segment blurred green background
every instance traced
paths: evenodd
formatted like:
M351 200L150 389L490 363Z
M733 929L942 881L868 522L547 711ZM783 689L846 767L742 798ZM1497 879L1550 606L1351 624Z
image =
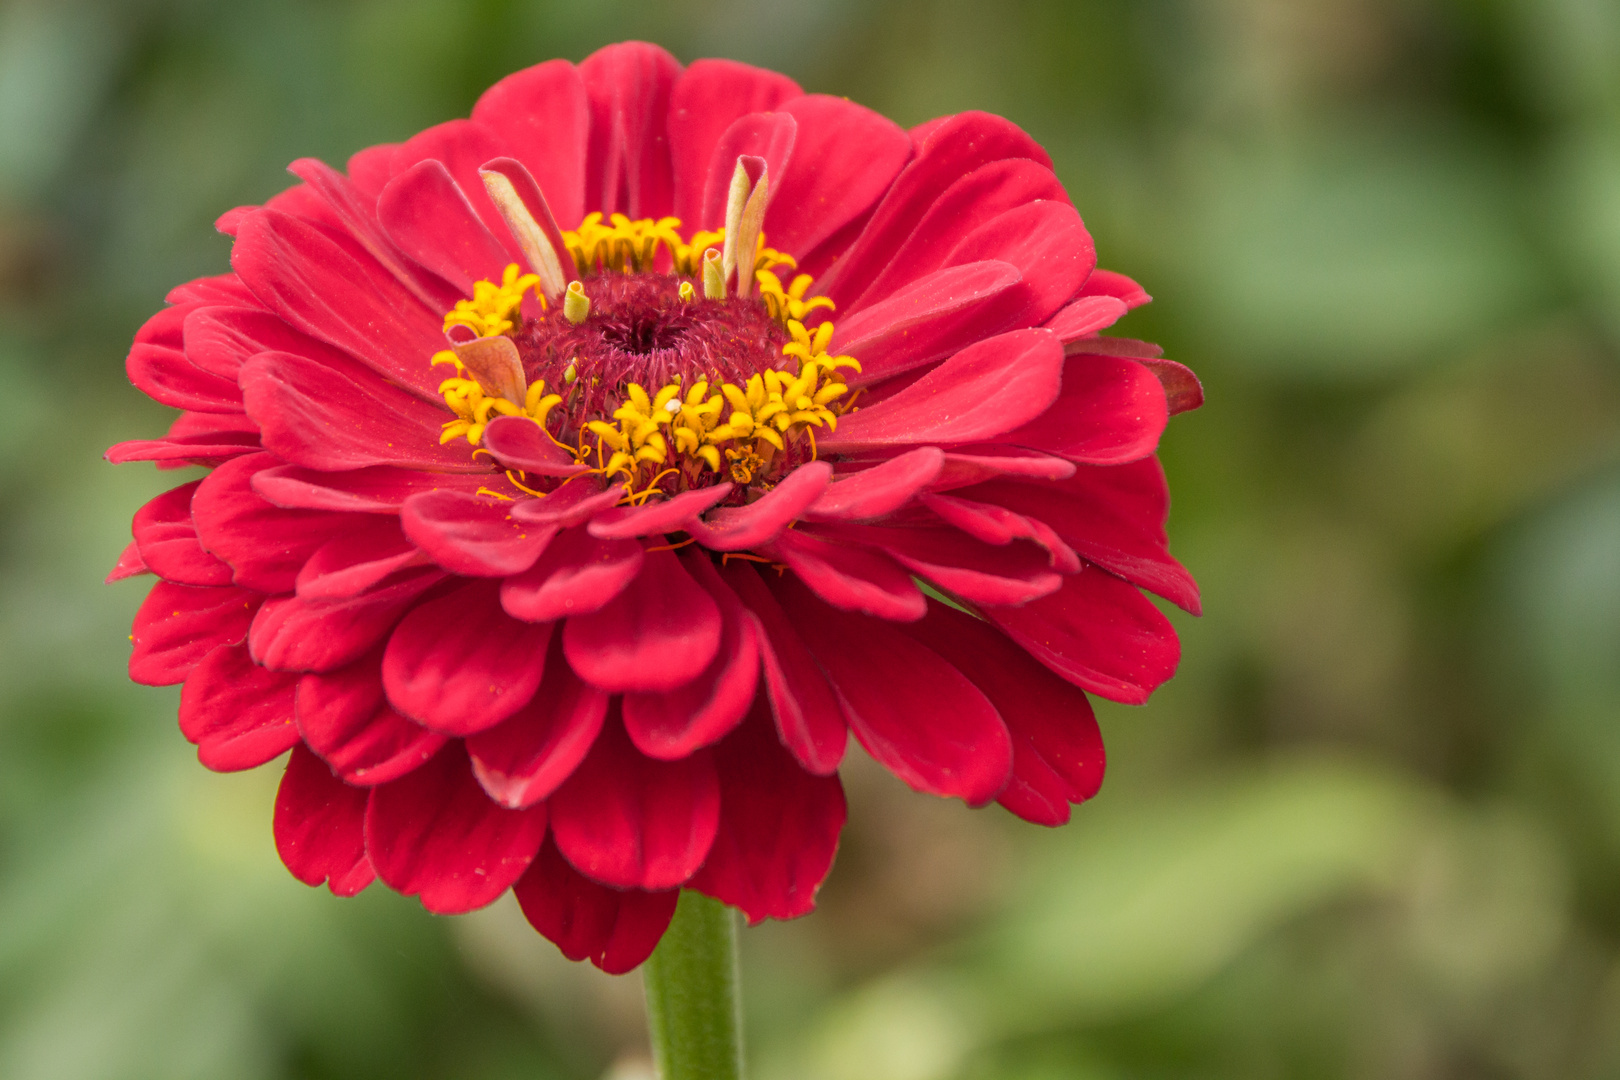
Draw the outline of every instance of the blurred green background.
M8 0L0 3L0 881L0 1077L30 1080L631 1077L644 1074L639 983L566 963L505 903L461 919L434 918L379 887L350 902L297 885L278 864L268 826L277 769L220 777L199 768L173 723L177 694L127 684L125 633L146 584L103 585L134 509L176 477L99 460L111 441L157 434L168 422L122 375L130 335L174 283L228 266L215 215L289 185L284 163L307 154L331 160L466 112L481 89L512 69L631 37L769 66L910 123L969 107L1005 113L1047 144L1109 267L1137 276L1158 299L1117 331L1157 340L1203 375L1210 405L1174 421L1162 450L1175 492L1174 547L1205 585L1206 618L1182 619L1182 673L1145 708L1102 707L1112 766L1102 795L1057 832L918 796L858 758L846 770L853 820L817 915L744 933L750 1057L759 1080L1041 1080L1061 1078L1620 1078L1620 4L1603 0L691 0L678 4L488 0Z

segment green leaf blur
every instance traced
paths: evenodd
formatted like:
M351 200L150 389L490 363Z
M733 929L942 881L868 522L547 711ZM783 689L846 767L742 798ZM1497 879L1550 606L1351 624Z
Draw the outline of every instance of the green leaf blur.
M306 154L330 161L466 112L482 87L520 66L634 36L659 41L684 59L721 54L768 66L911 123L970 107L1005 113L1046 143L1109 268L1136 276L1157 298L1117 330L1156 341L1203 376L1210 404L1173 421L1162 451L1175 496L1173 547L1205 585L1205 618L1174 617L1185 638L1183 671L1144 708L1101 707L1112 767L1101 796L1056 832L915 795L856 755L846 770L852 822L817 915L743 932L750 1060L759 1080L1488 1080L1620 1077L1620 6L1609 0L697 0L688 4L471 0L0 0L0 866L0 1077L28 1080L500 1080L647 1076L639 983L564 962L507 901L469 917L435 918L377 886L351 902L304 888L283 871L269 837L276 768L222 777L199 768L173 723L177 694L128 684L126 635L144 580L102 586L139 504L184 477L99 460L108 443L157 434L168 416L127 384L121 362L133 331L179 280L226 269L229 247L210 222L291 183L284 164Z

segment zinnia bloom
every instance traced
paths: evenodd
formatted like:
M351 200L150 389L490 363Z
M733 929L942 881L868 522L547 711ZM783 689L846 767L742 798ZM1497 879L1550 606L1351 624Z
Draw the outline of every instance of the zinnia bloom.
M347 896L378 879L436 912L467 912L513 889L529 920L569 956L623 972L650 954L684 885L738 907L753 921L805 914L832 862L846 808L837 773L849 735L912 788L1056 825L1099 788L1105 757L1086 692L1138 704L1174 672L1180 646L1144 589L1196 613L1197 585L1166 548L1167 489L1154 452L1169 415L1202 400L1195 378L1145 344L1098 334L1148 296L1129 278L1096 268L1092 241L1039 145L1006 119L966 112L905 130L866 108L729 60L681 64L654 45L630 43L515 73L483 94L471 116L353 156L345 174L309 158L290 166L301 185L219 219L234 242L231 273L182 284L137 334L127 371L141 391L183 411L165 437L115 446L108 459L211 470L143 506L113 579L147 571L159 579L134 620L131 678L148 685L183 683L179 724L210 769L250 769L291 751L273 812L277 849L295 877Z

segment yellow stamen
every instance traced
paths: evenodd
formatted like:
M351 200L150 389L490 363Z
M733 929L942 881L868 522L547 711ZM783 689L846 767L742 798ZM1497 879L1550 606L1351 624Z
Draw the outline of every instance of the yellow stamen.
M516 263L507 266L500 284L484 281L475 282L473 298L458 301L454 309L445 316L444 329L447 334L454 326L464 326L473 331L475 337L487 337L511 333L521 322L520 311L524 293L538 285L540 279L534 274L520 274L520 269ZM535 294L544 309L546 300L536 288Z

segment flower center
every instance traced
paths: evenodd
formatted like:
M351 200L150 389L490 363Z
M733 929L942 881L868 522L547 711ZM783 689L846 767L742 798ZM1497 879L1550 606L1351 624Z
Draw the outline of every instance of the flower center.
M482 282L444 318L453 346L431 359L457 369L439 388L455 417L444 425L441 443L464 437L475 446L496 416L526 416L579 461L611 483L622 484L631 502L728 480L744 488L768 488L798 465L816 458L815 429L832 429L850 401L842 370L860 366L852 357L827 355L833 324L824 319L811 331L803 320L832 303L824 298L803 299L812 279L800 274L785 289L774 268L794 265L790 257L766 248L760 235L752 266L738 265L752 288L729 294L716 270L725 232L698 232L688 244L674 219L631 221L617 214L606 224L594 213L575 231L561 234L578 275L556 305L545 302L535 277L509 265L501 282Z

